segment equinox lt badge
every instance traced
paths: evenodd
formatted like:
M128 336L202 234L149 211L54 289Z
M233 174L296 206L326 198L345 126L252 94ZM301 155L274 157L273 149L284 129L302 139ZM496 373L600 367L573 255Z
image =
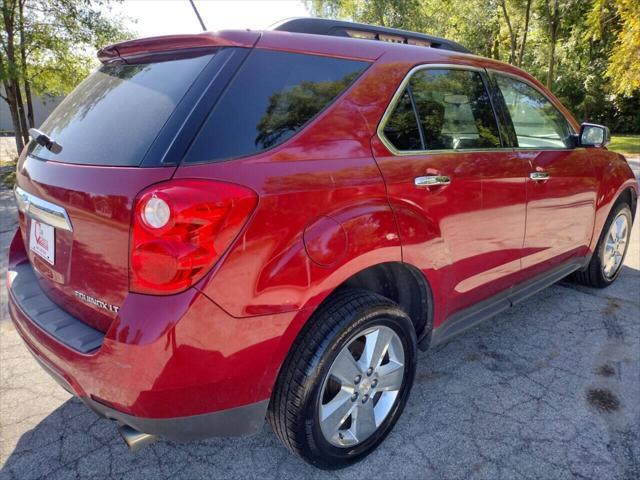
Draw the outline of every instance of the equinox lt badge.
M106 303L105 301L92 297L84 293L78 291L74 291L74 295L79 299L86 303L92 304L100 308L108 311L114 313L118 313L120 308L120 307Z

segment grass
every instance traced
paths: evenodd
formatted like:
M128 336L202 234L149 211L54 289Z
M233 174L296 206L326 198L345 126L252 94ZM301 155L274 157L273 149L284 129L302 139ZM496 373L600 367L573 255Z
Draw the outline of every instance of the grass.
M628 135L613 135L610 144L608 148L613 151L619 152L623 154L632 154L636 155L640 154L640 135Z
M15 183L16 179L16 174L15 167L12 168L4 169L5 170L0 172L0 178L2 182L8 189L12 189Z
M15 182L16 170L16 164L18 156L16 151L14 139L12 136L2 136L0 133L0 187L12 188Z

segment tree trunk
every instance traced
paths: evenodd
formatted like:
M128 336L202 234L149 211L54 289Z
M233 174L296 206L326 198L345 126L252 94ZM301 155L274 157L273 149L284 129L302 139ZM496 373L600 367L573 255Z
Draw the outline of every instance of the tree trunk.
M24 93L27 107L27 113L26 118L28 123L28 127L31 128L35 127L33 104L30 83L28 79L27 73L26 40L24 32L24 2L19 0L19 21L20 43L19 47L21 60Z
M555 59L556 41L556 37L555 34L551 36L548 62L549 62L548 72L546 86L551 91L553 83L554 79Z
M556 50L557 35L559 26L559 15L558 0L554 0L554 4L553 11L550 10L549 1L547 2L545 11L547 16L549 31L549 38L550 36L549 44L548 71L546 87L551 90L553 84L556 56L555 54Z
M28 129L21 92L18 72L19 68L16 60L15 41L15 23L16 3L6 0L2 7L3 21L4 19L6 57L7 65L2 69L8 73L8 78L3 80L15 133L16 146L19 154L27 141L28 143Z
M6 97L6 101L8 105L14 129L16 148L19 155L25 145L24 140L24 133L22 129L18 104L15 93L15 88L6 81L3 81L3 85L5 89Z
M15 82L14 89L15 89L16 103L17 110L19 114L20 128L24 144L28 143L29 141L28 129L25 109L19 84Z
M34 110L33 106L32 95L29 81L25 79L24 83L24 87L25 97L27 108L27 123L29 128L35 128Z
M532 0L527 0L525 18L524 30L522 42L520 46L520 51L518 57L517 66L521 68L523 60L527 38L530 19L530 14L531 10Z
M508 14L506 6L506 0L501 0L500 3L507 26L509 31L510 43L510 49L509 64L515 64L516 46L516 39L515 34L513 30L509 15Z

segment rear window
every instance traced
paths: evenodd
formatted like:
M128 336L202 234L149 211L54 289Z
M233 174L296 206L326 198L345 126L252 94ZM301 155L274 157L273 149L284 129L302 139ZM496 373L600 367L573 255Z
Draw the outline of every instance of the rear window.
M116 166L138 166L158 133L198 75L213 56L205 55L199 57L143 64L111 64L103 65L86 79L60 104L40 128L63 147L62 153L56 154L39 145L34 146L31 154L43 159L78 164Z
M253 50L205 122L185 161L190 163L209 162L254 154L278 145L292 136L344 91L369 64L364 62L310 55L262 50Z

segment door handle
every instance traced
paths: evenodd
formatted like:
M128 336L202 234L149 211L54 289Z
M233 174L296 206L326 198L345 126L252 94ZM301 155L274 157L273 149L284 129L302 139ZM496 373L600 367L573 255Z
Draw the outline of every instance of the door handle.
M544 181L549 180L550 176L548 172L531 172L529 176L531 180L539 182L540 181Z
M415 177L414 182L415 186L421 187L440 186L448 185L452 182L449 176L441 175L426 175L428 176Z

